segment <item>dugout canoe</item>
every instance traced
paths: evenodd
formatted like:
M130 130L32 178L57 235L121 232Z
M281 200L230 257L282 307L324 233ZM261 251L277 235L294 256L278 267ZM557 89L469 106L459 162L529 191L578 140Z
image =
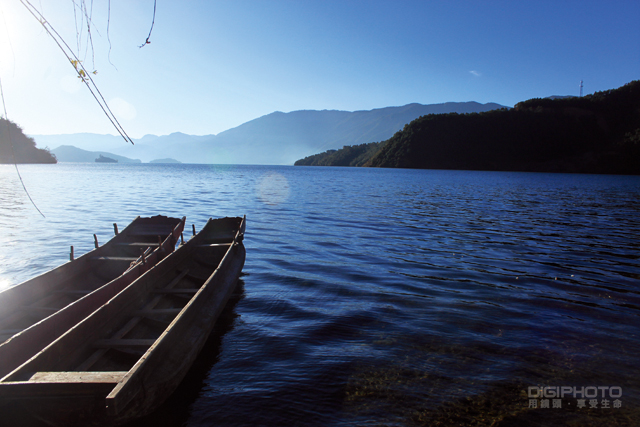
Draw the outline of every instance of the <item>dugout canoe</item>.
M224 218L208 221L203 230L131 284L108 302L72 328L27 362L0 380L0 419L22 424L34 419L53 425L117 425L148 414L158 407L174 390L186 374L206 340L235 287L244 264L246 253L243 242L246 218Z
M184 226L185 218L180 219L163 216L138 217L120 233L114 223L115 236L101 247L95 238L95 249L52 270L0 292L0 361L0 378L12 371L110 299L163 258L173 251Z

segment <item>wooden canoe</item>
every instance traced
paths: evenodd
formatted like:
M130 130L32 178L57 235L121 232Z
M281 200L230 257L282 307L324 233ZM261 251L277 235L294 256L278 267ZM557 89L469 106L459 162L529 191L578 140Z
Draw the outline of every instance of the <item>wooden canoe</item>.
M180 219L160 216L145 218L138 217L127 227L102 246L37 277L0 292L0 361L0 378L19 366L102 305L163 258L173 251L183 229L185 218ZM141 250L147 255L141 256Z
M202 347L234 289L244 264L246 253L242 242L245 229L245 218L223 218L209 221L198 234L139 278L104 305L64 334L27 362L0 380L0 419L23 424L26 418L44 421L48 425L117 425L150 413L170 395L184 377Z

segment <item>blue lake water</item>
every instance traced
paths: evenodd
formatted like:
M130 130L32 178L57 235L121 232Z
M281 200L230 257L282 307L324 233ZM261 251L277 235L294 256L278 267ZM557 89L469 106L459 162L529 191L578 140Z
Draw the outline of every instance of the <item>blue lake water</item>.
M67 261L71 244L78 255L92 249L94 232L102 243L112 237L114 221L122 228L138 215L184 216L200 230L208 217L247 215L247 259L238 289L189 376L170 400L142 424L174 426L297 425L323 426L398 425L562 425L632 425L640 423L640 363L640 177L492 172L291 167L124 164L20 165L25 185L46 218L42 218L28 201L12 165L0 165L0 288L9 287ZM622 394L616 405L606 395L580 402L577 398L550 399L529 397L529 387L596 387L620 387Z

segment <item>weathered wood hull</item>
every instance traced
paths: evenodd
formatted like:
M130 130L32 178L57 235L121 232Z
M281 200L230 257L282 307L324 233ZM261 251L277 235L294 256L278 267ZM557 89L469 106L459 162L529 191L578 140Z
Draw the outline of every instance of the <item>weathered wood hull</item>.
M184 227L184 220L159 216L150 218L137 218L128 226L107 243L76 259L32 279L0 292L0 335L0 359L0 378L22 364L118 293L172 251ZM155 246L156 250L146 255L143 263L139 255L142 248Z
M37 355L5 377L0 382L0 419L23 423L43 420L49 425L117 425L148 414L158 407L175 389L192 365L234 289L244 264L246 253L242 240L245 226L243 218L226 218L218 220L210 220L201 232L47 347Z

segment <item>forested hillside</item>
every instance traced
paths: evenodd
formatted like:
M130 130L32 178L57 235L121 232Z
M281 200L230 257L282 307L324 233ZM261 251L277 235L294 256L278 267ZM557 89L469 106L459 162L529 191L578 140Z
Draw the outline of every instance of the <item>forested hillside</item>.
M368 161L380 150L383 143L375 142L351 146L345 146L341 149L337 150L329 150L323 153L310 156L295 162L295 166L362 166Z
M46 149L38 149L33 139L26 136L18 125L10 121L0 118L0 164L23 163L57 163L56 158Z
M533 99L519 103L511 110L505 109L481 113L429 115L414 120L388 140L379 144L379 149L363 162L361 157L358 163L365 166L412 168L564 172L640 174L640 81L634 81L618 89L601 92L579 98ZM333 153L325 153L315 160L317 164L338 165L327 160L331 158L344 158L353 147L346 147ZM303 164L308 158L295 164Z

